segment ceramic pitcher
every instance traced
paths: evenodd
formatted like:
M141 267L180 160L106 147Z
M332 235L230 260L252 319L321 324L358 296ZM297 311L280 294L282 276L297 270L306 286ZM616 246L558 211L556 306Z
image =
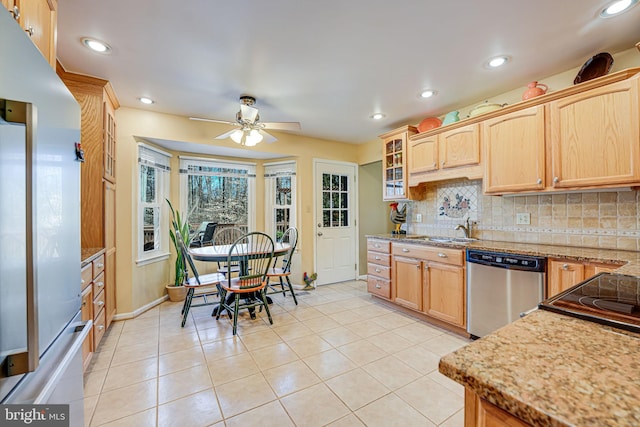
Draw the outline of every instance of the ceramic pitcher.
M525 100L538 96L545 94L548 89L548 87L544 84L534 81L527 84L527 90L522 94L522 99Z
M460 120L458 111L454 111L447 113L444 119L442 124L444 125L456 122Z

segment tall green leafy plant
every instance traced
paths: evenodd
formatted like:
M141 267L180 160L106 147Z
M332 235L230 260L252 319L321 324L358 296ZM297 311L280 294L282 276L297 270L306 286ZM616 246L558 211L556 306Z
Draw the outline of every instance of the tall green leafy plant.
M180 244L178 240L178 237L174 231L177 230L186 247L189 247L190 241L190 232L187 218L182 217L179 211L175 211L170 201L166 199L167 202L171 211L171 226L169 231L171 240L173 244L177 254L175 265L175 277L174 286L181 286L184 282L186 271L186 261L182 254Z

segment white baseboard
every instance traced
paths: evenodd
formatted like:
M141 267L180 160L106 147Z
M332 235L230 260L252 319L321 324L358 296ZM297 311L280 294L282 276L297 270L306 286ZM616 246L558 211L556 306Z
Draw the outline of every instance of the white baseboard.
M156 300L149 303L137 309L133 312L125 313L120 313L116 314L113 318L114 321L132 319L142 314L148 310L156 306L161 304L163 302L168 299L168 295L164 295Z
M362 280L366 281L368 277L368 275L366 274L362 275L360 275L358 276L358 280Z

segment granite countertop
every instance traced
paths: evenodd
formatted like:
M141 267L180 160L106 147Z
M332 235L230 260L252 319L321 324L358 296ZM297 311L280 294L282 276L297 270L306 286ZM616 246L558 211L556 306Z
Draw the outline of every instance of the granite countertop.
M606 326L542 310L538 310L442 358L439 367L440 372L471 389L481 397L527 422L537 426L590 425L595 426L640 426L640 335Z
M380 235L371 235L367 237L406 243L463 249L467 248L527 255L549 257L587 262L597 262L611 264L619 264L620 268L614 271L616 273L640 276L640 252L609 249L588 248L539 244L480 240L464 244L449 242L435 242L426 240L426 236L414 235L401 235L384 234Z

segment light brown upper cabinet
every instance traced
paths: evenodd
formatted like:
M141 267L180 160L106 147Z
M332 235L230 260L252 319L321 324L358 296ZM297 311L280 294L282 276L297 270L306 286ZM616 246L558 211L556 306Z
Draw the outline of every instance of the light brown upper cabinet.
M2 0L2 5L9 10L45 58L54 69L56 68L56 43L57 21L57 0Z
M417 129L412 126L405 126L379 136L382 140L383 184L383 200L400 200L408 198L407 189L407 172L406 168L407 164L407 142L409 137L417 133Z
M640 151L638 81L636 77L565 97L549 103L550 123L551 167L552 184L553 188L582 187L639 183L640 179Z
M477 123L443 132L439 136L439 143L440 165L442 169L464 166L476 165L480 163L480 148L479 125Z
M475 123L443 131L439 128L437 133L431 132L424 135L420 134L409 138L408 161L409 187L416 186L424 182L435 181L465 177L472 179L482 177L482 171L480 164L480 146L479 123Z
M484 192L489 193L495 193L540 190L545 188L545 126L544 105L539 105L487 120L481 124L484 147L483 161L484 165Z

